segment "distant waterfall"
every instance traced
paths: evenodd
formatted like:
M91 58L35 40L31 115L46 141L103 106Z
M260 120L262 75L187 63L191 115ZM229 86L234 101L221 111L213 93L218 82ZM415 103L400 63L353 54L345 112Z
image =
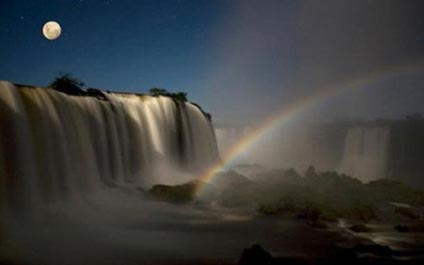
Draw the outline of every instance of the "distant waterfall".
M389 127L354 127L349 130L346 136L343 156L340 168L341 172L355 177L365 181L369 181L386 177L388 177L387 173L388 165L390 142L390 133L391 131Z
M68 199L92 192L103 187L115 187L131 185L147 187L157 182L178 182L181 175L192 176L215 161L218 155L214 132L211 122L199 108L191 103L176 101L168 97L156 97L128 94L104 93L106 100L85 96L71 96L51 89L22 87L18 88L7 82L0 82L0 206L23 207L39 203Z
M232 127L227 128L217 127L215 130L215 132L217 140L218 149L221 155L223 155L227 152L242 138L249 133L250 129L251 128L245 127L240 128Z

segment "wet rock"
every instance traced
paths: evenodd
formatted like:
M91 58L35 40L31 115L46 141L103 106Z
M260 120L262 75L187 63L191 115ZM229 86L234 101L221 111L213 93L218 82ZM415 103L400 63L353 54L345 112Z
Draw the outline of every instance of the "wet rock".
M372 232L372 229L366 226L367 225L360 224L357 224L353 225L348 229L356 233L367 233Z
M401 215L410 219L419 219L420 216L418 212L415 208L411 207L396 207L394 212L400 215Z
M238 265L269 265L274 264L274 260L272 256L259 245L255 244L250 248L244 249L244 250L240 259L238 262Z
M238 189L242 187L246 187L248 185L252 183L249 179L233 170L230 170L230 171L218 173L215 177L212 182L215 186L221 189Z
M320 214L320 210L313 207L307 207L305 208L300 210L300 212L297 216L298 219L305 219L309 221L309 222L313 222L318 221Z
M418 223L414 223L406 225L398 225L394 227L395 230L399 232L406 233L410 232L413 233L424 233L424 223L422 222L416 222Z
M395 230L402 233L406 233L410 232L410 227L409 227L405 225L398 225L394 227Z
M190 202L194 200L196 191L198 186L203 184L199 181L192 181L187 183L179 185L172 186L168 185L161 185L163 184L154 185L148 192L152 197L161 200L177 204L186 203Z
M368 245L362 244L358 244L360 245L356 245L353 249L355 251L362 254L372 254L378 256L388 257L392 255L393 253L392 249L391 248L387 246L383 246L376 244L366 244Z
M93 88L88 88L86 91L86 95L92 97L94 97L101 100L108 101L108 98L106 96L101 90Z
M313 221L308 221L306 224L311 227L317 229L327 229L328 227L328 225L324 222L317 220Z

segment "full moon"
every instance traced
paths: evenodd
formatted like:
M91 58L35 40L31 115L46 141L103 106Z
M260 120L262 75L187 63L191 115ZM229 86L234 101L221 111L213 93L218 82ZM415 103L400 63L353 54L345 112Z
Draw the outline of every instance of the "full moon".
M46 38L50 40L54 40L58 38L60 36L61 32L61 27L57 22L53 21L49 21L45 23L42 29L43 34L45 37Z

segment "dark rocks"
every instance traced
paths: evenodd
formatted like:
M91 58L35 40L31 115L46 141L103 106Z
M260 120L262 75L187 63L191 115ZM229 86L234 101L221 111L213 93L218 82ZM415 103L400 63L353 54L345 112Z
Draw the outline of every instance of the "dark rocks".
M410 232L413 233L424 233L424 223L422 222L418 222L416 223L415 223L407 225L398 225L394 227L395 230L402 233L406 233Z
M409 226L403 225L398 225L394 227L395 230L402 233L406 233L411 232L411 230Z
M316 221L308 221L306 224L311 227L315 229L327 229L328 227L327 223L324 222L319 220L314 220Z
M221 189L233 189L247 186L248 185L252 183L249 179L233 170L230 170L230 171L218 173L213 180L212 184Z
M97 99L106 101L108 100L104 93L101 90L93 88L83 89L84 83L75 78L74 78L69 75L64 75L56 78L55 81L50 84L50 88L68 95L77 96L87 96L97 98Z
M391 248L387 246L383 246L376 244L366 244L368 245L362 244L358 244L360 245L357 245L352 249L358 253L365 254L372 254L377 256L388 257L392 256L393 252Z
M193 201L195 197L195 193L199 185L203 185L198 181L193 181L184 184L172 186L159 184L160 185L155 185L149 190L149 194L153 197L157 199L177 204L186 203Z
M86 91L86 96L94 97L100 100L108 101L108 99L102 91L98 89L92 88L88 88Z
M307 207L303 209L302 209L300 213L297 216L298 219L304 219L311 222L318 221L320 214L320 210L313 207Z
M367 233L372 232L372 229L366 226L367 225L360 224L357 224L353 225L348 229L356 233Z
M250 248L244 249L244 250L240 259L238 262L238 265L269 265L274 264L274 260L270 253L269 253L263 249L260 245L256 244Z
M410 219L419 219L420 216L418 212L415 208L411 207L396 207L394 212L400 215L401 215Z
M342 264L346 265L350 264L354 265L363 264L371 265L408 264L421 264L423 260L407 260L409 261L395 259L394 256L398 256L400 254L392 250L388 247L375 244L361 244L357 245L353 248L345 248L333 246L328 249L329 252L322 256L290 256L274 257L260 246L257 244L249 248L244 250L240 259L237 264L240 265L319 265L338 265ZM363 254L359 256L358 254Z

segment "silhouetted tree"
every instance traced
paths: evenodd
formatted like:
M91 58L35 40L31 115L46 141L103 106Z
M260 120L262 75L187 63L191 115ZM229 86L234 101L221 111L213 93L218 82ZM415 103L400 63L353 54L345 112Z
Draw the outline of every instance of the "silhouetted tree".
M85 93L83 89L81 88L85 85L84 84L83 82L73 77L69 74L66 74L55 78L56 79L48 86L56 90L67 94L74 95L84 95Z
M173 98L174 100L183 101L183 102L187 101L187 93L183 92L177 92L173 93L161 88L152 88L149 90L149 94L154 97L161 96L165 96Z
M169 94L169 93L166 89L158 88L151 88L149 91L150 95L155 97L160 96L168 96Z
M172 95L174 95L174 99L175 98L182 101L187 101L187 93L183 92L178 92Z

